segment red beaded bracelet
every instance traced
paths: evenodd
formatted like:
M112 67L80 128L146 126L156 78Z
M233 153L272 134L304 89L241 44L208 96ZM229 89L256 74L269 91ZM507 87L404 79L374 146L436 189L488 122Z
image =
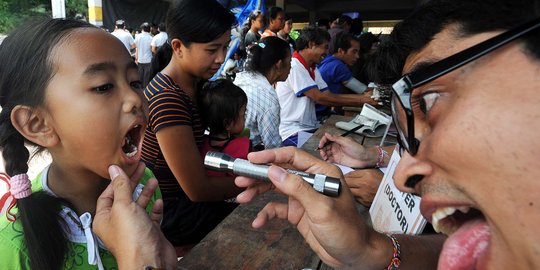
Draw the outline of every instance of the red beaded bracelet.
M376 162L376 166L377 168L384 167L385 163L384 162L385 156L388 156L388 154L381 146L377 145L376 148L379 154L377 164Z
M393 246L393 256L389 264L384 270L389 270L398 269L401 263L400 252L400 245L398 241L393 235L389 234L386 235L391 239Z

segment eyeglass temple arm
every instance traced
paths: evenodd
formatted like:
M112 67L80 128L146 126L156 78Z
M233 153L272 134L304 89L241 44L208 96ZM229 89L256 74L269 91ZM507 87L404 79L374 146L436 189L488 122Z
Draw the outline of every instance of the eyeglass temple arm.
M540 17L496 36L467 49L441 60L429 66L412 73L404 77L393 86L402 87L406 84L409 88L411 90L450 72L466 64L471 62L488 53L513 41L518 38L527 34L535 30L540 27Z

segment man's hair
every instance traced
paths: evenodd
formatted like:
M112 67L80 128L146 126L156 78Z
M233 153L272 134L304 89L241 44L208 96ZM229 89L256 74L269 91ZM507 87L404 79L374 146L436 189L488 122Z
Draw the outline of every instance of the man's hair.
M325 42L329 42L330 40L330 36L328 32L324 30L317 27L312 27L310 26L300 30L300 34L296 41L296 49L299 51L308 48L309 44L309 42L313 42L317 45L323 44Z
M159 24L158 27L159 31L162 32L166 32L166 27L165 22L164 24L163 22Z
M140 24L142 25L140 26L142 31L146 32L150 32L150 24L146 22L142 23L144 24Z
M356 41L359 42L359 39L357 38L353 35L348 33L342 32L341 32L337 34L333 45L334 51L329 53L333 54L338 52L338 49L343 49L341 50L347 51L352 45L352 41Z
M461 35L465 37L485 32L496 31L505 31L538 17L539 17L540 0L484 0L480 1L460 0L431 0L420 7L407 18L395 26L389 40L381 45L369 63L368 72L375 82L386 83L392 83L399 79L407 56L424 48L433 38L437 34L450 25L456 25ZM540 30L535 30L522 39L526 52L540 61Z
M342 27L343 26L346 24L350 26L352 25L352 21L353 21L351 17L347 15L340 15L335 21L336 24Z

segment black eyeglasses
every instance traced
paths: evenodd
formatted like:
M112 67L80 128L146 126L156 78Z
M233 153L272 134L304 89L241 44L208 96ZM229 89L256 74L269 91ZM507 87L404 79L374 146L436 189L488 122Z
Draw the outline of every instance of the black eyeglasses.
M540 27L540 17L529 22L500 34L496 36L471 47L425 67L404 76L392 85L393 98L391 104L393 119L399 134L398 141L402 149L406 150L409 154L414 155L417 153L420 142L415 136L414 125L414 117L412 109L411 93L414 89L432 81L481 57L535 30ZM405 113L406 129L401 125L400 117Z

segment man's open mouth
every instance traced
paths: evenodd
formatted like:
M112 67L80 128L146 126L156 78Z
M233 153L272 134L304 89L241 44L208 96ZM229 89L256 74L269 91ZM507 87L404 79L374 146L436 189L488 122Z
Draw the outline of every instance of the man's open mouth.
M446 207L437 209L432 215L432 223L435 230L449 236L445 242L439 260L438 269L477 269L482 257L486 256L490 242L491 231L482 212L471 207L465 206L459 207Z

